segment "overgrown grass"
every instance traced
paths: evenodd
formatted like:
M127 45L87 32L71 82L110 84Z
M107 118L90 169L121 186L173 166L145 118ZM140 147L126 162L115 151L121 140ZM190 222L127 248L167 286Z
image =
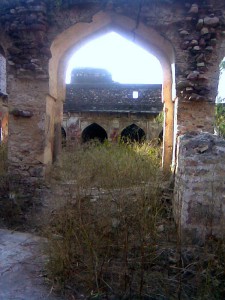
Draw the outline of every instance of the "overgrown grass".
M112 188L126 187L148 182L154 182L158 180L160 162L161 160L160 150L156 147L149 147L148 143L138 144L126 144L122 143L114 144L109 143L99 144L98 141L83 145L77 145L76 148L68 150L65 149L62 158L62 168L57 170L55 173L56 177L60 178L64 181L76 182L83 188L91 187Z
M223 241L211 240L202 247L198 246L182 245L177 237L177 232L172 218L170 205L171 195L165 195L162 190L164 180L160 170L160 150L147 144L138 145L108 144L102 145L95 144L78 146L74 149L67 150L63 153L62 166L55 169L52 174L54 178L53 191L53 197L57 198L59 208L54 210L51 215L50 224L45 231L49 239L48 249L49 261L47 266L48 276L54 285L68 291L77 299L210 299L225 299L225 245ZM59 190L61 197L57 197Z

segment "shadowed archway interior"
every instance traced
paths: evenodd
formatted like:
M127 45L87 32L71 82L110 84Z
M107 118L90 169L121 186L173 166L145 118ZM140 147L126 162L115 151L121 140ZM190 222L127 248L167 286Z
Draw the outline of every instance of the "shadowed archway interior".
M82 141L83 143L88 142L92 140L97 140L102 143L106 140L107 140L108 137L106 132L101 126L96 123L92 123L92 124L85 128L82 133Z
M143 129L142 129L135 124L132 124L128 126L121 132L121 140L125 142L142 142L146 139L146 135Z
M66 145L66 132L64 128L62 127L61 126L61 130L62 142L62 147L65 147Z

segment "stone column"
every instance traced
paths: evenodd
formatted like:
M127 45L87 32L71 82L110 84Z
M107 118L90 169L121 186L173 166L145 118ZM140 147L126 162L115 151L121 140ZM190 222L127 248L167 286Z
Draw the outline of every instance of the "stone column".
M202 242L209 236L224 237L225 215L225 140L209 133L194 133L181 136L178 140L178 147L177 162L175 182L175 190L173 208L175 219L179 227L182 240L188 240L195 243Z
M22 79L14 78L8 80L9 106L9 131L8 148L9 168L11 188L11 193L20 193L15 196L28 196L33 193L39 180L43 180L45 173L45 168L46 162L44 158L45 144L46 140L45 136L46 130L46 95L48 91L48 86L47 82L33 79Z
M185 22L178 30L179 36L180 48L177 52L177 65L176 69L177 91L178 100L177 111L177 129L178 135L182 134L188 131L196 131L213 132L214 118L214 105L217 93L219 74L219 65L222 58L221 53L222 41L224 38L225 30L224 32L225 25L223 17L223 12L221 8L217 10L216 6L200 1L199 4L185 5L186 13Z
M163 140L163 169L165 174L170 174L171 172L171 167L173 150L173 146L174 128L174 104L171 99L170 101L165 102L164 107L164 113Z
M54 132L54 142L53 157L53 161L58 163L60 161L60 157L62 150L62 132L61 130L63 118L63 102L60 100L58 100L57 104L56 102L55 113Z

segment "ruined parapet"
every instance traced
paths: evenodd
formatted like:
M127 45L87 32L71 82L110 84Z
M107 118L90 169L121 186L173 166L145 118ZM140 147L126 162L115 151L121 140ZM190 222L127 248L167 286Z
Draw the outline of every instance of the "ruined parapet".
M181 237L184 240L191 239L192 242L204 241L207 236L214 235L221 238L224 234L225 224L225 140L212 134L206 133L190 133L180 137L178 141L177 168L176 167L175 187L174 204L173 202L175 220L179 226Z
M157 115L163 110L162 95L162 84L128 84L110 83L101 83L89 84L68 84L67 87L66 100L64 106L64 112L116 112L125 113L129 112L136 113L147 113Z

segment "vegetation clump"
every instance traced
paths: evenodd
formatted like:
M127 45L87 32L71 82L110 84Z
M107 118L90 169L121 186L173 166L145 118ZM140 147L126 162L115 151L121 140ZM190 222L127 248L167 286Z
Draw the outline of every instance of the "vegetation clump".
M217 104L216 105L216 109L215 120L215 124L216 130L218 134L219 135L224 138L225 138L225 103L219 103Z
M172 189L165 187L165 182L160 169L160 149L146 143L142 144L93 144L78 146L74 149L66 149L63 154L61 167L57 167L53 172L52 193L57 202L58 208L52 211L46 231L49 240L48 249L49 260L47 265L48 277L54 285L77 299L223 299L225 295L225 254L225 243L211 238L205 246L182 245L178 235L171 212Z

